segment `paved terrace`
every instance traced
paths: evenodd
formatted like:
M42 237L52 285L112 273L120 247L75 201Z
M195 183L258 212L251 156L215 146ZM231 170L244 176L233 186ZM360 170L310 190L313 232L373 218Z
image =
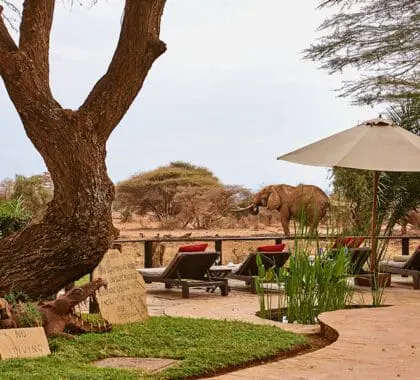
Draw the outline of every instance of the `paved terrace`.
M411 278L393 278L393 285L385 291L385 303L393 307L344 310L321 314L320 320L338 332L339 336L337 341L322 349L308 354L232 372L212 379L238 380L243 379L312 379L420 379L420 290L413 290ZM294 324L281 324L256 317L255 313L258 309L258 301L256 296L238 288L232 290L228 297L221 297L220 292L206 293L200 289L191 289L191 299L182 299L180 289L165 290L162 284L150 284L148 288L148 306L150 315L163 315L218 319L239 320L253 323L274 325L287 330L305 334L318 332L320 327ZM370 289L357 287L356 303L370 303Z

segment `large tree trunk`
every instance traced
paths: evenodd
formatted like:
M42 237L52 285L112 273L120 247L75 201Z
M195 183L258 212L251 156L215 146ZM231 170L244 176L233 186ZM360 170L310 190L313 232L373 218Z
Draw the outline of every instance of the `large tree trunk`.
M48 59L49 39L55 0L25 0L18 48L1 20L1 5L0 10L0 75L23 123L26 133L44 159L54 183L54 197L48 206L45 216L40 223L31 225L23 231L0 240L0 295L12 291L21 291L33 297L43 297L55 293L67 284L92 271L116 237L116 231L112 225L111 206L114 196L113 185L107 174L105 162L107 140L137 95L152 64L165 50L165 46L159 39L159 26L165 0L126 0L125 13L119 42L116 51L106 74L100 79L78 111L65 110L55 100L50 92Z

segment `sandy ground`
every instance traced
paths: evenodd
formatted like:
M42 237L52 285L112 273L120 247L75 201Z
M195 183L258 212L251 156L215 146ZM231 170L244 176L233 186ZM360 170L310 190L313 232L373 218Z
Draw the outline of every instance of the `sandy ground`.
M183 237L190 239L196 238L199 242L201 237L227 237L238 236L242 237L259 236L271 236L283 233L280 225L262 226L248 228L199 230L185 229L167 230L156 228L152 223L148 223L151 227L146 229L143 222L137 218L132 222L122 224L117 215L114 219L114 226L120 230L119 240L130 240L154 238L158 237L162 238ZM258 246L265 245L274 244L274 240L266 240L264 241L224 241L222 246L223 250L223 263L226 264L230 262L237 263L241 262L250 252L254 252ZM132 253L139 267L143 266L144 260L144 245L141 241L134 243L123 243L123 249ZM163 259L163 265L167 264L177 252L180 245L194 243L190 240L185 242L164 242L165 248ZM401 254L401 239L391 240L386 254L388 258ZM416 247L420 244L420 240L410 239L410 252L414 251ZM409 235L420 235L420 230L409 229ZM294 241L284 241L289 248L293 250L294 245ZM326 247L332 241L320 242L320 247ZM320 226L320 233L326 233L326 227ZM214 249L214 244L210 241L207 249ZM400 235L398 228L395 232L396 237ZM315 244L308 249L315 250ZM293 231L292 222L291 229Z

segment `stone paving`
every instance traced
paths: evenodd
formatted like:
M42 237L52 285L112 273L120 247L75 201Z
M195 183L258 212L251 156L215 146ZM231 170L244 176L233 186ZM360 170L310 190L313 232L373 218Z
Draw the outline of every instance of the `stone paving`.
M420 379L420 335L418 331L420 324L420 290L412 290L412 279L395 276L392 285L385 292L385 304L394 306L381 308L367 308L347 310L341 310L320 315L320 320L338 332L339 336L336 342L320 350L292 358L235 371L212 379L238 380L243 379L346 379ZM319 326L313 326L294 324L284 324L259 318L254 314L259 309L257 296L241 290L240 286L226 297L222 297L219 292L207 293L202 289L191 289L191 298L182 300L180 289L165 290L162 284L150 284L148 288L148 306L150 315L161 315L233 320L238 320L261 324L270 324L287 330L305 334L319 332ZM357 287L356 303L371 303L369 289Z

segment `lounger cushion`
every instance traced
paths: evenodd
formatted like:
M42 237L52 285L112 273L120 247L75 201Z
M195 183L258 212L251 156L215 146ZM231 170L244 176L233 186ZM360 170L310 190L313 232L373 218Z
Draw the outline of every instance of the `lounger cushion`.
M355 248L359 248L365 240L365 238L361 237L357 238L354 238L349 242L348 247Z
M167 268L165 267L160 267L158 268L138 268L137 270L140 274L148 276L161 276L165 270Z
M355 238L348 237L346 238L337 238L332 247L333 248L350 247L351 245L349 244L353 243L354 239Z
M259 252L282 252L284 249L286 245L284 243L280 243L282 244L279 244L263 246L258 247L257 250Z
M198 252L205 251L208 246L208 244L207 243L203 243L201 244L197 244L182 246L180 246L178 252Z
M386 261L381 261L379 265L380 265L380 267L384 265L395 267L402 268L405 266L406 262L402 262L390 260Z
M395 255L397 256L393 256L392 260L395 262L405 262L409 260L409 256L407 255Z

